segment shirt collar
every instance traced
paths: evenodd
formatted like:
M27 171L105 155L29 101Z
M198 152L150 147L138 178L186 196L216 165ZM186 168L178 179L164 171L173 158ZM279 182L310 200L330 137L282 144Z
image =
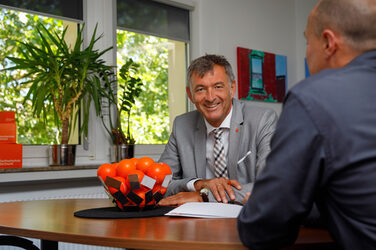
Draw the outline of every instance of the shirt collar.
M232 106L229 113L219 127L214 127L208 123L206 119L204 118L205 123L207 131L207 135L215 129L218 128L228 128L229 130L230 126L231 120L233 108L233 106Z

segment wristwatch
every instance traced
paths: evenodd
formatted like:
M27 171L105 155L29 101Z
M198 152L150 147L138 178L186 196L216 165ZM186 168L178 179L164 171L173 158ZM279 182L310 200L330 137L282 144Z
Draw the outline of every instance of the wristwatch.
M209 202L209 189L205 188L202 188L199 192L201 197L202 197L203 202Z

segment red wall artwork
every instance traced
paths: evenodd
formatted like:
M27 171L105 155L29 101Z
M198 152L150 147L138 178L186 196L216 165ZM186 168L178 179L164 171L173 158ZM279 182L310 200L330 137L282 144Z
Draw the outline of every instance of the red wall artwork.
M237 47L238 86L238 93L239 99L264 101L269 102L283 102L287 88L286 86L287 82L287 57L282 55L278 55L266 52Z

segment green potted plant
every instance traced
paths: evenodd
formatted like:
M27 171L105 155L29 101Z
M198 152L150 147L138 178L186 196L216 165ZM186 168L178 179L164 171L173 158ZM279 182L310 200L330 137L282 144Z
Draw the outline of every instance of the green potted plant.
M51 165L74 165L75 153L75 145L68 145L69 139L77 123L79 112L82 109L82 115L81 132L88 133L89 110L92 100L98 116L101 110L100 102L98 96L101 90L101 78L108 80L107 73L110 72L112 67L105 65L105 61L100 58L103 54L112 49L112 47L99 51L93 47L101 36L96 37L96 26L88 45L83 49L83 38L82 36L84 27L78 30L76 39L74 44L70 48L65 39L65 35L68 27L63 30L62 35L55 32L51 32L41 24L36 25L36 38L38 43L31 41L17 41L22 52L21 58L8 57L15 64L7 70L21 70L27 73L23 74L24 84L29 87L25 100L30 99L32 102L33 114L39 117L46 118L47 112L53 110L54 118L56 126L61 129L61 137L60 144L51 146L53 155ZM56 156L62 156L67 155L68 159L56 159Z
M131 132L131 115L132 107L135 105L136 99L142 91L142 86L143 84L138 72L140 65L136 63L132 59L128 59L118 72L120 77L117 88L116 86L116 81L110 82L106 82L102 91L102 95L108 99L108 112L109 118L107 123L106 123L102 114L102 119L103 125L110 136L113 143L113 147L111 155L111 162L117 162L125 158L132 158L134 155L134 148L135 140ZM124 113L126 117L126 127L124 131L121 118ZM114 114L111 110L115 110Z

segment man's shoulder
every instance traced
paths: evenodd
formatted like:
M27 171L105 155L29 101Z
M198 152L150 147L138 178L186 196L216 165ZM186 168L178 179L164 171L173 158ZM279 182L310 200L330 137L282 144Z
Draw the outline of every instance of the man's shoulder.
M349 82L349 77L353 76L359 69L359 65L355 63L351 63L341 68L327 68L302 80L292 87L289 92L295 93L300 95L302 94L304 95L317 94L321 95L322 93L330 91L338 92L340 90L344 83ZM353 84L353 82L350 83Z
M307 92L307 90L315 91L313 90L318 89L319 89L326 85L326 83L329 79L333 73L334 69L324 69L324 70L308 77L302 80L292 87L289 92L298 93L302 93Z
M277 113L273 109L256 105L254 102L243 100L234 100L234 110L233 115L232 122L239 123L243 123L251 127L256 128L263 124L275 124L278 119Z
M179 124L197 124L197 121L203 116L196 110L194 110L180 115L175 118L174 123Z
M244 100L237 100L239 108L241 109L244 116L254 117L255 119L255 116L262 116L266 114L269 115L276 115L276 113L273 109L256 105L253 102Z
M304 101L308 98L313 98L318 100L329 99L335 96L345 94L352 95L354 91L358 91L359 89L356 83L361 82L367 82L373 85L374 81L374 71L373 69L376 65L375 59L376 53L376 49L362 54L355 58L344 67L336 68L327 68L309 77L304 79L299 82L289 90L289 95L293 94L296 97L300 97L300 101ZM363 91L368 91L368 89L364 87Z
M369 88L359 88L359 82L368 81L373 81L373 79L367 78L364 74L362 78L358 71L360 68L349 65L341 68L331 69L325 69L299 82L289 90L286 98L286 102L294 103L293 101L300 106L302 106L307 113L315 120L323 120L324 115L336 116L339 110L344 109L347 105L351 105L362 100L358 99L353 97L354 92L365 92L369 91ZM350 103L349 100L353 100Z

